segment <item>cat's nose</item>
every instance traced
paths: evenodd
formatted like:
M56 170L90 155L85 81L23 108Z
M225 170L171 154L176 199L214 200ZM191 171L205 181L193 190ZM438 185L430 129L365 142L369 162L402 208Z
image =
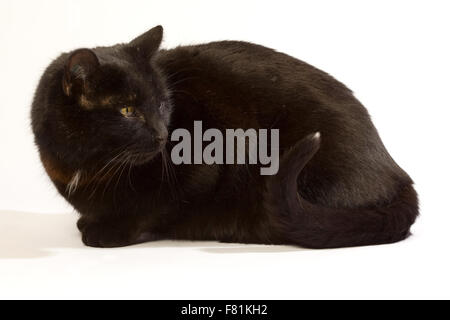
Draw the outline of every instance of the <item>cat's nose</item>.
M167 142L168 136L168 132L166 128L164 127L160 128L159 129L156 133L155 132L154 138L157 144L163 145Z
M168 138L168 130L166 126L162 120L154 117L152 117L148 123L148 124L154 143L158 144L161 146L167 142Z

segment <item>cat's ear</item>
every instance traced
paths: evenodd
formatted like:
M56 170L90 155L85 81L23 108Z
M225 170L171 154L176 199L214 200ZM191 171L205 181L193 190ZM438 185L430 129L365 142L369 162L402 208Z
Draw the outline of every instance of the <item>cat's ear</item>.
M129 43L129 46L133 48L140 54L144 55L145 58L151 58L154 54L159 48L161 44L163 37L163 27L159 25L151 29L145 33L135 39Z
M64 92L67 96L71 96L75 91L80 94L84 92L86 88L87 84L87 80L89 76L95 72L98 68L100 64L98 58L92 50L86 49L79 49L72 53L67 60L65 65L63 81L63 88Z

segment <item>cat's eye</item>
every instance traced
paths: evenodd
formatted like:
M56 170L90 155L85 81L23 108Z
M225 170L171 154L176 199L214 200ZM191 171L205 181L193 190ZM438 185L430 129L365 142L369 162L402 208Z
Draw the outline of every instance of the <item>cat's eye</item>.
M121 114L126 117L132 117L136 115L136 111L134 107L126 106L120 110L120 112Z

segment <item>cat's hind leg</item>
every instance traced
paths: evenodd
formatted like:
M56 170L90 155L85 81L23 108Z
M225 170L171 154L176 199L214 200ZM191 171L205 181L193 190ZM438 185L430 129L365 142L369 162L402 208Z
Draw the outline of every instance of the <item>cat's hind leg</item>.
M280 160L280 169L277 175L271 176L266 180L266 187L264 197L264 208L275 223L278 235L282 242L312 248L331 248L379 244L396 242L405 239L409 234L410 227L414 222L418 214L418 204L416 192L411 184L401 186L390 202L377 206L373 206L349 208L336 208L315 204L301 197L298 191L297 178L304 167L314 156L320 147L320 133L307 136L283 154Z

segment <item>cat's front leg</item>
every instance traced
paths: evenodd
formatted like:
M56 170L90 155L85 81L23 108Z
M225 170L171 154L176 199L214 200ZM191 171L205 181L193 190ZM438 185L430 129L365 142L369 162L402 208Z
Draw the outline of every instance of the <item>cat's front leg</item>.
M95 219L83 216L77 221L77 226L82 235L82 240L85 245L92 247L107 248L122 247L144 242L152 240L156 240L155 237L150 237L147 235L143 236L137 222L123 219L111 219L110 217L102 219Z

